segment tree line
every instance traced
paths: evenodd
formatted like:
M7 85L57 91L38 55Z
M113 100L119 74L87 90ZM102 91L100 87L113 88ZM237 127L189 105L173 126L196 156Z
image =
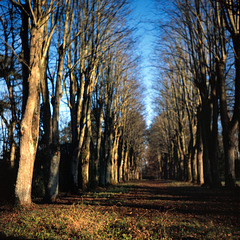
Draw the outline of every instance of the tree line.
M240 137L239 133L240 99L240 31L239 27L240 15L240 1L206 0L178 0L172 2L168 11L162 11L162 16L168 16L168 21L158 23L160 36L156 46L155 65L159 73L159 77L156 84L157 96L155 100L158 111L149 131L149 141L148 158L152 169L158 169L154 174L162 178L172 178L200 183L213 187L220 186L224 176L226 186L231 188L236 186L236 175L239 176L239 144ZM160 59L162 64L156 64Z
M138 81L137 73L138 69L137 64L138 60L133 47L132 31L127 24L127 18L129 13L127 0L34 0L30 1L13 0L0 2L0 42L0 68L1 90L0 108L2 148L3 161L12 168L17 169L16 181L14 195L16 203L22 205L31 204L32 185L34 172L43 170L45 197L47 201L55 201L59 191L59 175L60 161L65 155L68 166L67 182L69 182L68 191L75 193L80 189L85 190L90 187L103 186L133 179L138 179L141 174L142 159L144 151L144 135L146 126L143 116L142 91ZM70 122L66 122L65 128L60 128L61 110L68 108ZM63 152L63 142L69 146L66 156Z

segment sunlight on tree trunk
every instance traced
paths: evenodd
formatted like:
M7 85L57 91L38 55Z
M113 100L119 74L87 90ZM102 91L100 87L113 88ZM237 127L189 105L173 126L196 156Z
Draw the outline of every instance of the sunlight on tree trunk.
M33 26L30 32L31 36L30 49L30 67L31 65L30 74L28 79L29 87L28 86L29 92L24 94L28 95L26 107L21 123L21 132L20 153L20 157L18 173L16 183L15 192L16 198L16 202L21 205L26 205L31 204L31 194L33 171L34 164L38 143L39 129L40 107L40 72L39 65L41 53L43 26L39 29Z

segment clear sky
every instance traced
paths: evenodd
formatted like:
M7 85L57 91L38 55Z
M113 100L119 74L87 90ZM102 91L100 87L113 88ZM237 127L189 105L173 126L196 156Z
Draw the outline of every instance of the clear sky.
M156 18L155 5L155 0L130 0L131 7L133 11L131 14L134 20L132 25L136 24L137 29L136 34L139 38L139 42L137 45L138 53L141 57L141 61L140 72L141 70L140 82L143 86L145 90L145 97L144 101L146 108L146 119L147 125L149 125L154 115L153 102L152 104L153 94L152 85L154 78L154 69L152 66L152 59L154 51L154 44L156 40L155 38L154 23L153 23Z

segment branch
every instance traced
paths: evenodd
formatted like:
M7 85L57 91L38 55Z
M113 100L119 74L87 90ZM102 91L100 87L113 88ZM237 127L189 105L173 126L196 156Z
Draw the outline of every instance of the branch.
M21 58L15 51L12 46L7 43L2 37L0 37L1 41L2 39L4 43L5 42L6 45L11 49L12 49L13 54L16 56L20 63L22 63L27 67L30 72L31 70L29 66L24 60L24 59Z

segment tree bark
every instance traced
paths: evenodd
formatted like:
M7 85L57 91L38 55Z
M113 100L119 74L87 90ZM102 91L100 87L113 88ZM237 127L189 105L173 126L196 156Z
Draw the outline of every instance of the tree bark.
M220 187L221 185L219 169L218 154L218 128L219 106L218 101L219 93L217 85L217 80L215 74L212 73L211 86L211 96L212 104L210 104L211 108L212 122L209 134L209 140L210 138L209 145L209 154L211 165L212 185L214 187Z
M31 67L28 79L28 92L26 93L28 96L24 113L21 123L21 128L20 151L20 158L15 190L16 203L22 205L27 205L31 204L31 196L32 180L35 157L38 144L39 130L40 106L40 71L39 64L41 55L42 45L43 27L37 28L36 26L32 26L30 33L31 34L30 49L30 67Z
M218 79L220 86L220 107L221 119L223 131L223 139L225 163L225 186L229 188L231 188L235 187L236 183L235 172L235 157L234 153L236 141L235 134L237 130L238 124L238 120L236 114L237 113L233 114L231 121L230 119L227 107L227 98L225 80L225 74L226 56L222 56L224 57L222 59L217 61L217 67ZM236 108L235 111L236 113Z
M117 136L117 130L116 128L114 136L113 147L112 152L113 150L112 157L112 163L111 184L117 184L118 182L118 168L119 170L118 163L118 150L119 140L119 136Z
M26 105L28 96L27 94L29 90L28 87L29 67L30 56L29 39L29 30L28 25L30 18L30 13L29 2L26 2L24 5L24 10L21 11L22 25L21 32L20 37L21 35L22 47L23 56L24 62L23 60L22 65L23 85L23 90L22 109L22 113L24 116L24 112L26 108Z
M203 152L204 150L202 136L201 124L198 120L197 127L197 140L196 144L197 152L197 180L198 184L203 185L204 183L204 177L203 160ZM198 111L198 115L199 115L201 110L199 105ZM197 118L200 119L200 117Z
M108 140L107 144L108 144L107 149L107 153L106 170L106 185L110 184L111 183L112 175L112 162L113 156L112 158L113 152L113 133L111 130L107 133L109 134L108 136Z
M85 118L86 116L86 129L85 127L86 134L85 132L86 139L83 148L84 155L82 158L82 168L81 166L82 172L82 190L85 191L89 186L89 174L90 156L90 146L92 133L91 124L91 95L93 94L89 94L87 101L87 112Z

